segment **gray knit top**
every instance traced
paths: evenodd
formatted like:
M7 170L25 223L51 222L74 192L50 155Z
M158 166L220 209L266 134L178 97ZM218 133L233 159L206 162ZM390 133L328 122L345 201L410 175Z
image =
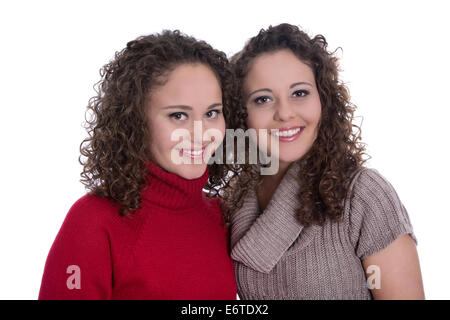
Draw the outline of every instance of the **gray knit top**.
M242 208L237 211L232 218L231 233L231 256L235 263L235 272L239 297L245 299L373 299L368 287L362 260L386 247L402 234L410 234L417 246L417 241L407 212L391 184L375 169L363 169L356 173L348 190L355 192L352 200L346 199L343 219L338 222L327 221L324 226L313 225L305 228L296 220L295 209L300 205L296 196L299 185L297 179L298 165L293 164L283 178L264 212L260 212L254 188L244 201Z

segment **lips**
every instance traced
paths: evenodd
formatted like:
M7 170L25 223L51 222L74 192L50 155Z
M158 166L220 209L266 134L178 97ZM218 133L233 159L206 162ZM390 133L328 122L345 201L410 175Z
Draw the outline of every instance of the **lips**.
M193 159L200 159L202 158L205 151L205 150L209 144L205 144L207 145L202 146L202 148L186 149L179 149L180 153L180 156L185 156L189 157Z
M278 128L277 131L272 131L272 129L270 134L274 136L279 138L279 141L286 142L290 142L296 140L300 135L303 131L305 127L303 126L296 126L294 127L290 127Z

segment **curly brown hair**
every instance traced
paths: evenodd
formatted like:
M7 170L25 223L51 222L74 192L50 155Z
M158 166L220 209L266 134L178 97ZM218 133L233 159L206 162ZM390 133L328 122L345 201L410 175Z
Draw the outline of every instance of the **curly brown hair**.
M140 208L142 189L148 185L147 176L147 166L150 156L146 104L150 91L156 86L164 83L170 71L181 64L188 63L202 63L209 67L216 75L222 88L223 110L225 119L229 118L230 105L235 103L234 82L234 75L228 60L224 53L213 48L205 42L186 35L177 30L173 31L165 30L160 33L140 37L127 43L126 48L116 53L114 59L100 69L101 80L94 86L97 94L89 100L86 115L90 114L90 119L86 118L86 128L89 136L80 144L80 162L83 166L81 181L90 192L96 195L114 200L120 207L120 215L126 215ZM208 196L214 196L213 184L220 184L226 174L226 168L216 164L209 165L210 178L205 188L210 191Z
M350 101L348 89L338 78L339 67L335 52L328 52L326 39L321 34L311 38L296 26L288 24L281 24L261 30L258 35L248 41L242 51L233 56L231 60L237 80L239 103L234 107L230 121L232 128L238 128L247 129L246 119L247 115L243 91L243 82L250 69L255 58L263 54L285 49L292 51L298 58L312 69L318 90L322 107L322 113L318 128L318 135L312 147L301 159L297 160L300 167L298 179L303 182L299 184L298 196L302 205L298 208L296 214L299 222L306 227L312 224L323 225L327 218L337 222L343 215L343 201L347 196L347 189L354 172L363 166L365 151L365 144L361 142L360 127L353 123L355 107ZM262 181L255 164L234 165L227 166L234 174L230 181L222 191L221 195L224 200L225 219L229 222L231 214L240 207L249 189L254 187Z

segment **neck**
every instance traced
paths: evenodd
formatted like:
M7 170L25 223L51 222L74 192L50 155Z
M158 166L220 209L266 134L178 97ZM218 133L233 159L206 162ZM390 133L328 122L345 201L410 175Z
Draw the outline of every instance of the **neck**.
M258 199L259 206L261 211L265 211L264 210L270 201L277 188L283 179L286 173L289 169L292 166L293 162L279 162L279 169L277 173L273 175L267 175L262 177L261 182L258 186L256 191Z
M166 171L152 162L148 162L148 185L142 193L142 198L143 202L150 203L162 207L175 210L181 210L191 208L196 206L203 201L203 188L207 182L208 178L208 168L206 168L205 173L200 177L195 179L189 180L175 174Z
M278 181L278 183L282 180L284 176L293 163L294 162L284 162L280 161L279 164L279 168L276 174L270 175L266 175L262 177L262 180L270 181L272 183Z

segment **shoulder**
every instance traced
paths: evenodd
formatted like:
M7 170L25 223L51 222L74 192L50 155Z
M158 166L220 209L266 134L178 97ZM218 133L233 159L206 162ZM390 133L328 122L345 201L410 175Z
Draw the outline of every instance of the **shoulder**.
M69 258L68 254L72 255L76 252L81 255L94 255L108 247L111 236L122 229L119 223L115 223L119 217L119 212L112 202L106 199L88 194L77 200L70 208L66 215L54 241L50 254L60 258L64 257Z
M378 170L371 168L364 168L356 173L350 186L349 194L351 201L351 206L353 215L358 214L374 214L378 215L393 214L402 210L403 205L396 191L393 186Z
M350 186L349 195L345 208L348 219L350 239L354 245L361 259L380 250L385 247L399 236L406 233L410 234L417 244L408 213L392 184L376 169L369 168L365 168L356 173Z
M75 214L83 215L83 214L91 216L91 218L102 219L114 212L118 214L119 207L113 200L105 198L92 194L86 194L77 200L71 207L69 211Z
M119 218L119 207L111 200L90 194L86 194L75 202L70 208L63 222L63 226L68 227L80 227L87 231L92 231L92 229L98 229L99 227L103 227L113 222L117 216Z
M372 168L364 168L355 174L352 182L353 186L353 191L360 196L364 196L368 199L373 199L386 196L390 196L396 193L393 187L389 181L377 170Z
M93 195L85 195L76 201L69 210L48 254L46 262L39 295L39 299L107 299L111 293L111 286L110 281L112 272L111 265L111 254L112 254L110 225L109 221L114 207L108 200ZM72 290L67 286L68 276L72 267L76 267L79 275L81 271L82 290Z

